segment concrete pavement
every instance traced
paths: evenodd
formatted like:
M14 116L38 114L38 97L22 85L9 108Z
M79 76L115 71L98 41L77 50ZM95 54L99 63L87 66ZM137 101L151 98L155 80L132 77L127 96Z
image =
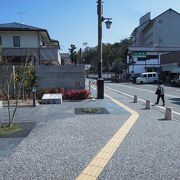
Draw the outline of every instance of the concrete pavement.
M95 100L97 101L88 100L77 102L65 102L60 105L41 105L35 108L22 108L17 112L16 121L30 121L37 122L37 124L30 134L19 142L7 154L5 153L0 156L0 179L18 179L73 179L77 178L90 163L98 154L102 149L130 118L132 113L125 108L115 103L110 99L105 96L105 100ZM96 179L173 179L180 179L180 174L179 170L180 164L179 153L180 145L179 131L180 127L180 121L176 120L170 121L164 121L164 112L160 112L155 106L150 110L145 110L145 105L141 103L133 103L132 99L126 97L116 93L106 90L105 92L118 101L139 114L139 118L134 123L133 127L128 130L127 134L117 146L111 157L107 162L97 178L91 175L87 178ZM75 108L83 108L86 107L102 107L108 110L111 114L97 114L77 115L73 112ZM5 118L5 111L2 116ZM121 138L118 136L118 140ZM0 143L2 143L1 138Z

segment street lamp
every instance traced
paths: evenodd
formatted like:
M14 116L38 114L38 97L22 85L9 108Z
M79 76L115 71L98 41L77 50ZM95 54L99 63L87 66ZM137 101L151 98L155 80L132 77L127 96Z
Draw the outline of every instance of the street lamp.
M35 86L32 87L33 99L33 107L37 106L36 105L36 92L37 90Z
M109 21L113 18L103 18L102 21L107 20L105 23L106 24L106 28L109 29L110 29L112 22L113 21Z
M97 10L98 18L98 71L97 88L97 99L104 99L104 79L102 77L102 23L104 20L108 20L104 23L106 24L106 28L109 29L112 23L110 20L113 18L104 18L102 15L102 0L98 0Z

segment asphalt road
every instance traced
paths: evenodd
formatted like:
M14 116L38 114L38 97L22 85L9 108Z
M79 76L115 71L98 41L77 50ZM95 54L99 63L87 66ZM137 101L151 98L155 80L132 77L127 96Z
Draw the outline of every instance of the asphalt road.
M110 161L101 174L98 179L101 180L172 180L180 179L179 169L180 161L179 154L180 156L180 143L179 139L180 117L179 120L174 119L173 121L164 120L164 110L156 106L152 106L151 110L145 110L143 102L136 103L132 103L132 98L128 97L124 95L105 88L105 93L129 107L139 113L139 117L134 126L130 131L122 143L119 147ZM131 84L129 88L124 89L124 93L132 93ZM117 84L113 84L122 90L125 85ZM139 90L139 95L143 94L143 90ZM142 98L148 95L147 93L141 96ZM151 94L148 96L152 96L152 93L148 93Z
M133 98L135 94L136 96L137 94L138 98L141 102L145 102L147 100L151 100L151 104L155 104L157 96L155 95L155 91L157 87L157 85L151 84L138 85L130 83L115 83L105 82L105 88L106 88L117 93L122 94L128 97ZM176 117L176 118L180 119L180 88L170 87L165 86L165 97L166 105L165 107L162 106L162 102L160 98L160 100L158 108L161 110L164 110L165 108L166 107L172 107L174 112L174 114Z

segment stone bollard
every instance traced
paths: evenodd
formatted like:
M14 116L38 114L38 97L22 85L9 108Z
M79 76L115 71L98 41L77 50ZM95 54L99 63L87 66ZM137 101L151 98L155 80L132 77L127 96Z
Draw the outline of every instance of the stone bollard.
M166 107L165 116L165 120L173 120L173 116L172 109L171 107Z
M144 108L148 109L151 109L151 101L150 100L146 100L146 107Z
M138 101L138 99L137 95L134 95L134 103L137 103Z

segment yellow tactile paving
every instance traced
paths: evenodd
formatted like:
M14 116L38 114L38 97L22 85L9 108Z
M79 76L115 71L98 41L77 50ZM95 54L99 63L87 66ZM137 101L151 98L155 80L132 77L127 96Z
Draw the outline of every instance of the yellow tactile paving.
M111 141L110 141L105 145L110 147L117 148L119 146L119 142Z
M105 164L110 160L106 159L97 158L93 160L90 162L90 165L94 166L103 167L104 167L104 163Z
M113 153L100 151L95 158L99 158L103 159L108 160L111 158Z
M94 177L88 175L80 174L78 178L78 180L96 180L98 178Z
M114 154L115 148L113 147L105 146L100 150L103 152L112 154L113 152Z
M87 175L94 177L98 177L100 173L103 169L102 167L92 166L93 165L88 165L84 170L82 174Z
M107 143L94 158L81 173L76 179L77 180L95 180L100 174L119 146L134 124L138 118L139 116L139 114L133 110L116 100L111 97L107 95L105 96L109 98L112 100L112 101L128 111L131 115L129 118L123 125L116 133Z

